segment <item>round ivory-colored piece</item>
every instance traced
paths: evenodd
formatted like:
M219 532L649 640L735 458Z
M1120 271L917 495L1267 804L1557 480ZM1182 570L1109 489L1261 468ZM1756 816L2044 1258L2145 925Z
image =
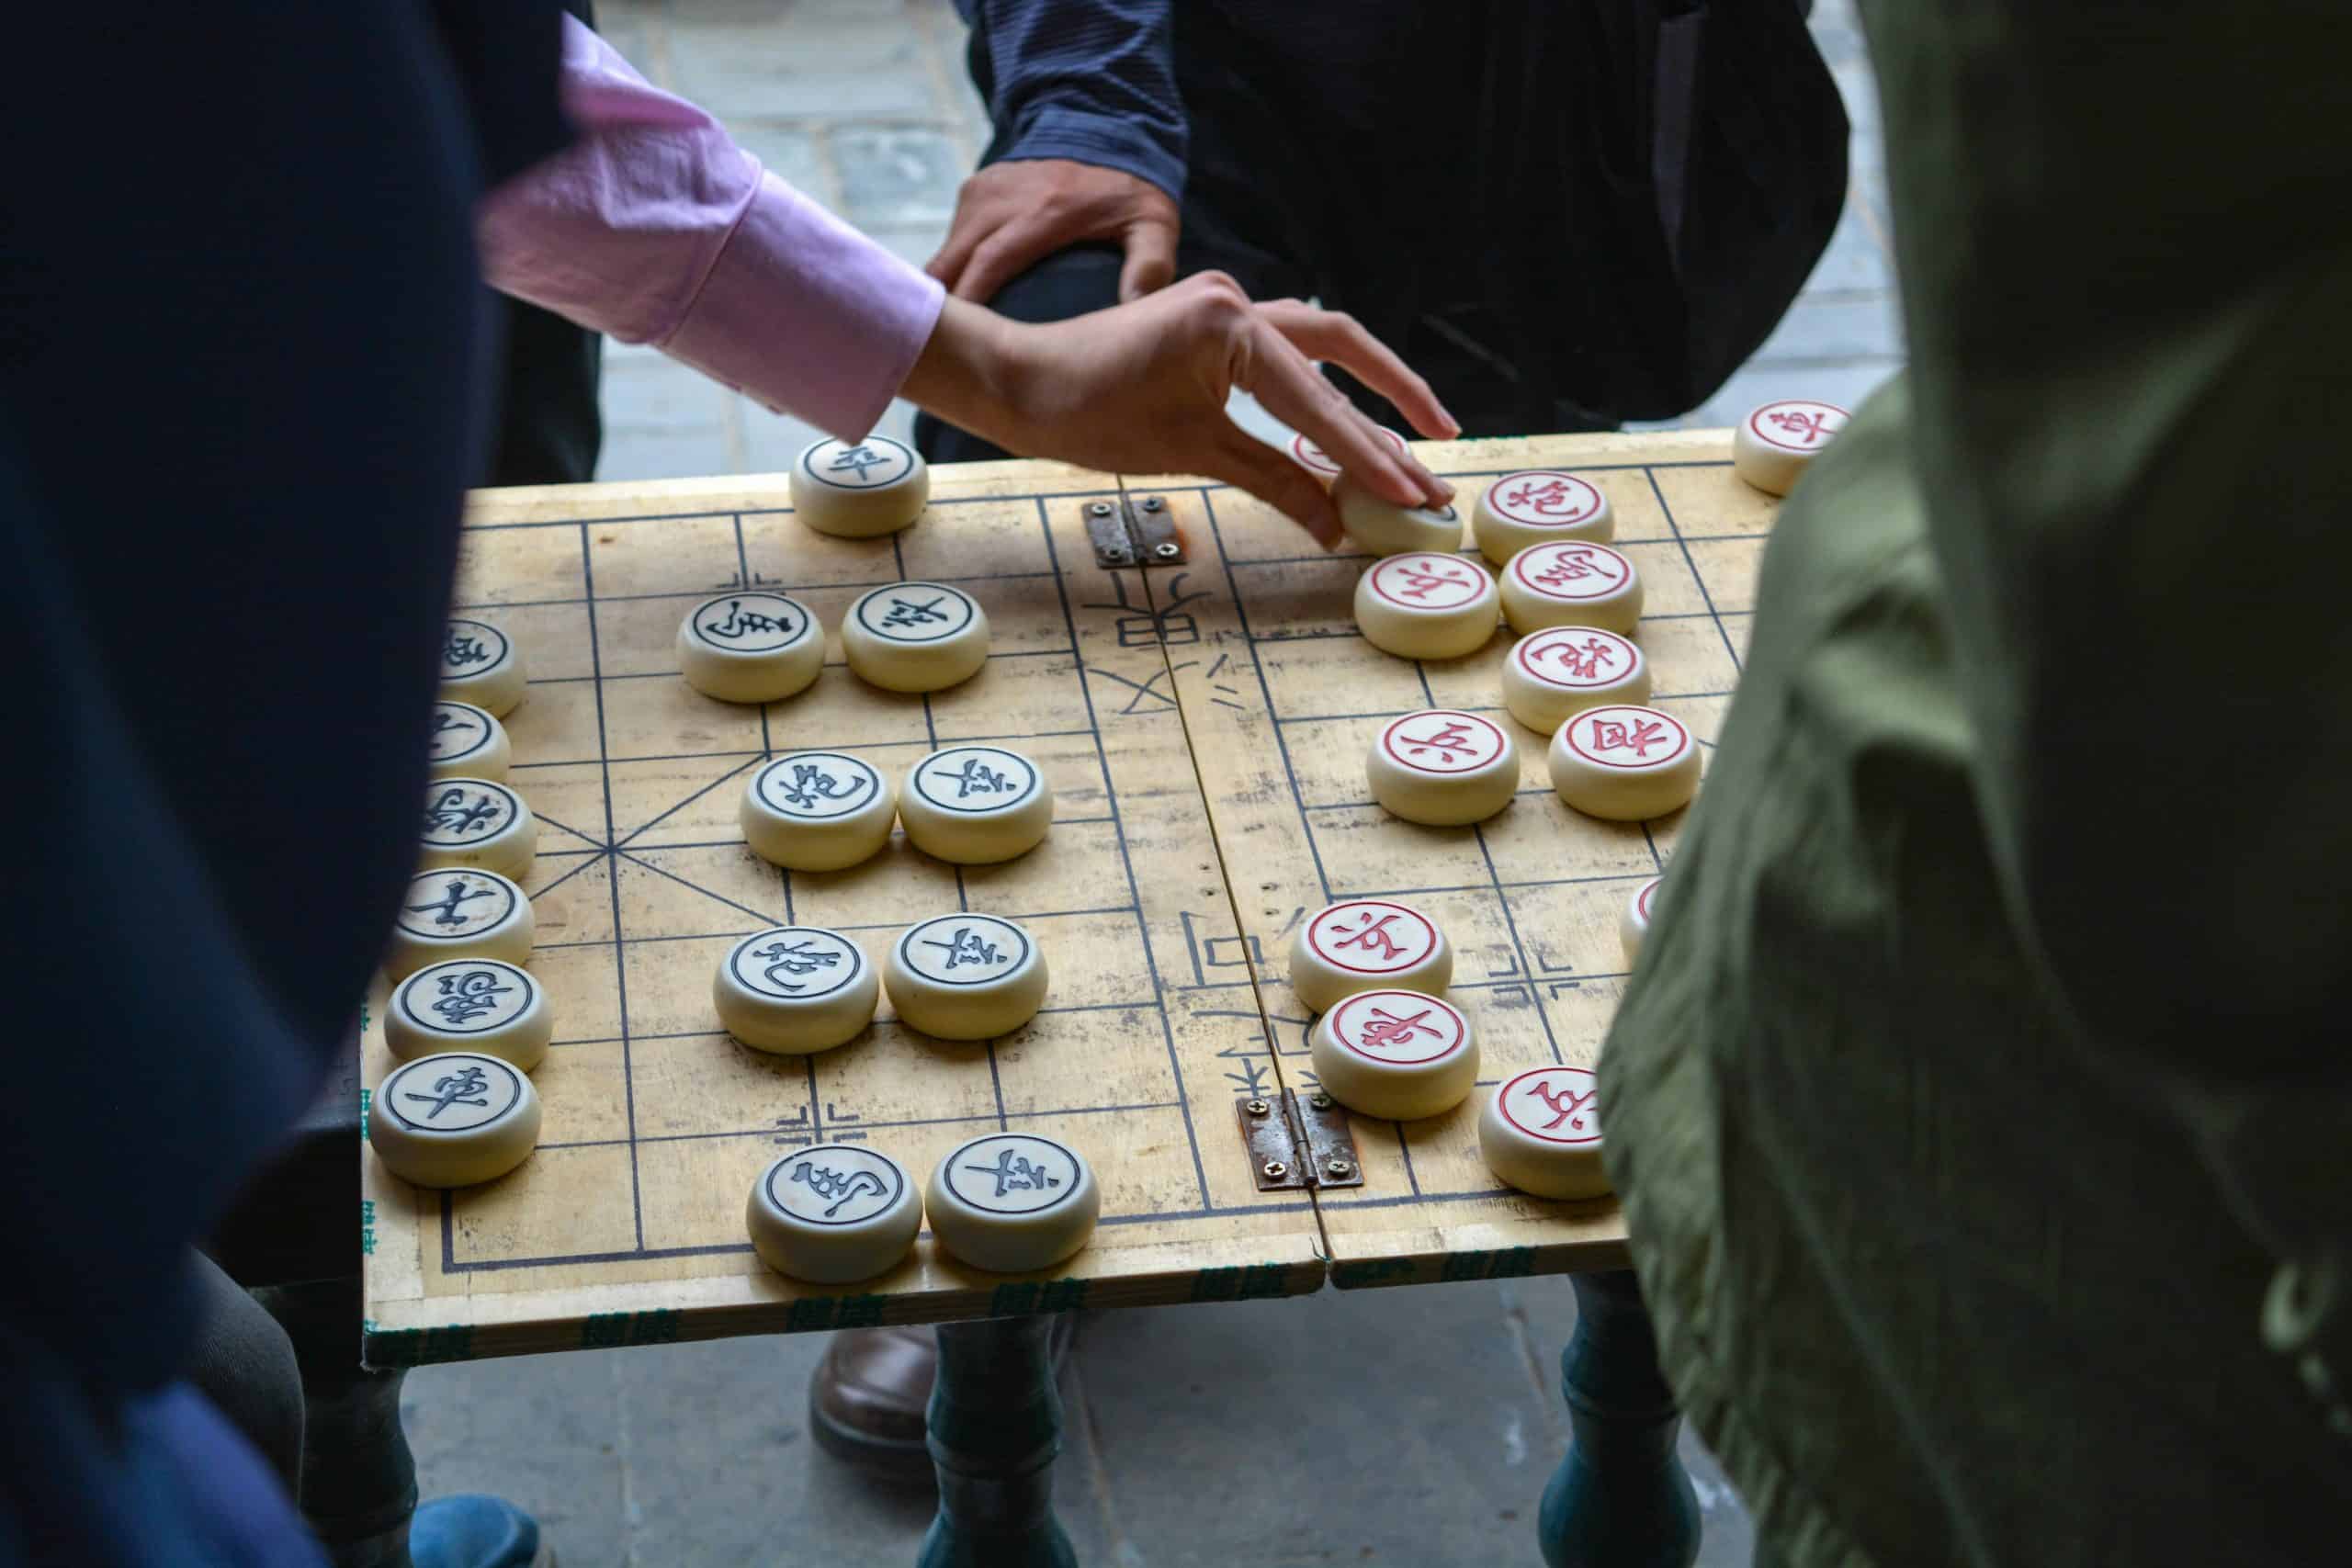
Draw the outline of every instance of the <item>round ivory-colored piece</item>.
M748 845L765 862L790 869L813 872L843 869L870 858L887 844L896 815L896 787L868 762L842 752L815 750L788 753L765 763L749 781L738 815Z
M514 964L527 964L533 950L536 919L529 900L517 885L507 877L477 867L422 872L413 878L401 902L394 930L382 964L387 977L396 983L425 966L462 958L489 958Z
M470 1052L495 1056L528 1073L544 1058L553 1032L553 1013L538 983L522 968L492 959L463 959L445 962L420 970L394 987L384 1019L385 1043L393 1056L402 1062L447 1052Z
M1591 1199L1611 1190L1602 1161L1602 1142L1596 1076L1586 1068L1545 1066L1521 1073L1498 1086L1482 1111L1479 1123L1480 1150L1491 1172L1510 1186L1536 1196L1562 1200Z
M1485 820L1510 805L1521 781L1516 743L1505 729L1481 716L1458 710L1420 710L1387 722L1375 736L1367 759L1367 775L1374 798L1389 812L1407 820L1431 826L1456 826Z
M1664 816L1688 804L1698 790L1702 757L1696 739L1680 720L1658 709L1633 705L1589 708L1565 722L1550 745L1548 760L1554 788L1566 805L1586 815L1608 820L1645 820Z
M886 959L884 983L898 1017L910 1027L936 1038L960 1040L992 1039L1012 1033L1031 1021L1042 1005L1049 985L1044 955L1029 933L1012 921L979 913L951 913L916 923L895 940Z
M1452 977L1453 954L1443 934L1425 914L1387 899L1346 900L1325 907L1306 922L1293 942L1288 972L1295 994L1312 1010L1323 1012L1355 992L1381 988L1408 989L1433 995L1443 993Z
M1053 1267L1082 1249L1093 1234L1100 1213L1100 1194L1093 1174L1083 1157L1061 1141L1029 1133L988 1134L952 1149L934 1168L925 1191L925 1205L933 1236L945 1251L968 1266L997 1272L1023 1272Z
M681 671L689 686L707 696L732 703L756 704L780 700L796 694L816 681L824 660L825 646L822 631L814 615L797 602L780 593L755 592L727 594L698 604L683 618L675 642Z
M845 1043L872 1023L880 990L876 971L856 944L842 933L821 928L787 926L761 931L736 942L718 966L714 980L714 1006L725 1029L742 1044L777 1055L810 1055Z
M1781 400L1759 406L1734 431L1733 463L1736 474L1757 489L1776 496L1789 495L1815 458L1845 426L1851 415L1838 405L1809 400Z
M1619 931L1624 957L1629 970L1635 964L1650 926L1652 903L1663 878L1657 877L1645 880L1628 899L1621 914Z
M899 796L899 816L910 841L927 854L957 864L989 864L1013 859L1034 848L1048 834L1053 812L1052 788L1033 761L1018 752L986 745L959 745L931 752L910 766Z
M508 777L511 762L511 745L503 724L488 711L467 703L445 699L435 703L428 742L429 773L434 778L462 776L504 781Z
M1315 442L1301 433L1294 435L1289 446L1290 456L1329 489L1341 471L1340 467ZM1410 455L1408 441L1400 433L1387 427L1376 427L1381 436L1390 443L1400 457Z
M1614 516L1607 496L1589 481L1575 474L1553 470L1526 470L1499 477L1482 491L1472 511L1473 536L1485 557L1499 568L1519 551L1533 545L1566 540L1606 543L1614 536Z
M1493 634L1498 619L1498 592L1487 570L1473 558L1454 554L1411 552L1377 560L1359 577L1354 596L1354 615L1359 629L1374 646L1396 656L1418 660L1453 660L1479 650Z
M1310 1057L1320 1087L1346 1108L1362 1114L1401 1122L1442 1115L1462 1102L1475 1087L1480 1054L1466 1018L1446 1001L1418 991L1380 989L1355 993L1322 1015L1309 1032Z
M1347 536L1362 549L1381 557L1420 551L1448 554L1460 547L1463 533L1461 512L1451 504L1439 508L1401 506L1374 493L1354 476L1343 474L1331 483L1331 493Z
M440 671L440 695L474 705L502 719L524 700L528 678L520 649L500 628L474 619L453 619L447 624Z
M918 521L929 496L929 468L920 455L893 439L875 434L854 445L834 439L822 440L807 448L790 471L789 489L796 514L804 525L821 534L844 537L873 537L898 532Z
M989 624L980 605L959 589L935 582L906 581L874 589L854 601L840 630L845 657L853 671L873 685L899 692L933 692L954 685L978 673L989 655Z
M1554 626L1592 626L1622 634L1633 632L1643 606L1643 588L1632 560L1604 544L1565 541L1531 547L1514 555L1499 574L1502 610L1514 631L1523 635Z
M890 1156L863 1145L822 1145L789 1152L775 1161L753 1185L747 1206L747 1227L756 1253L779 1273L813 1283L834 1284L862 1280L888 1271L905 1258L922 1224L922 1201L907 1170Z
M1534 631L1516 642L1503 664L1501 684L1504 705L1521 724L1549 735L1577 711L1605 704L1646 704L1652 694L1652 674L1641 648L1628 638L1596 627L1559 626Z
M401 1065L387 1075L370 1100L367 1116L368 1142L390 1173L420 1188L458 1188L493 1180L518 1167L536 1147L541 1122L540 1100L524 1071L497 1056L468 1051L427 1055Z
M426 788L420 837L421 864L428 868L479 867L518 881L527 875L534 860L537 830L536 818L518 795L504 784L477 778L451 777L430 781Z

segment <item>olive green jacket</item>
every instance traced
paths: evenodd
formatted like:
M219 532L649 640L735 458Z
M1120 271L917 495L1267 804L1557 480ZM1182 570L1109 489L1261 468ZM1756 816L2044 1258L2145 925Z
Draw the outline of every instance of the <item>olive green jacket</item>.
M1744 678L1601 1062L1610 1154L1669 1380L1790 1563L2091 1565L2344 1562L2352 1484L2352 7L2338 1L1863 0L1882 94L1912 369L1866 405L1788 502L1766 559Z

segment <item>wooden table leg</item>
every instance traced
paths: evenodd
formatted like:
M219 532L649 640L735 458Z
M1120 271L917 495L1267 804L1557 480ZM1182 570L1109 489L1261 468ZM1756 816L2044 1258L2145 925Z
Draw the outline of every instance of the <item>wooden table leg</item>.
M1690 1568L1699 1552L1700 1525L1696 1491L1676 1451L1679 1413L1658 1369L1655 1339L1635 1277L1630 1270L1574 1275L1579 1321L1562 1358L1563 1391L1571 1415L1572 1446L1544 1491L1539 1517L1540 1547L1550 1568Z
M940 1325L938 1371L928 1410L929 1446L938 1479L939 1510L920 1553L920 1568L1076 1568L1073 1548L1051 1509L1051 1468L1060 1445L1061 1409L1049 1349L1051 1314Z
M267 1289L254 1292L290 1334L302 1378L305 1415L302 1510L335 1568L410 1568L409 1529L418 1498L413 1461L401 1428L400 1404L404 1369L371 1370L361 1367L358 1351L361 1313L359 1281L356 1279Z

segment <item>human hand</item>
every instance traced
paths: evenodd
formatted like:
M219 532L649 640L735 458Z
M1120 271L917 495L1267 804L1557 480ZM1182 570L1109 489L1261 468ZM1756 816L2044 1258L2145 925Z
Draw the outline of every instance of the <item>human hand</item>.
M1281 509L1329 548L1342 537L1338 513L1323 487L1287 456L1246 434L1225 412L1234 388L1250 390L1269 412L1310 437L1337 463L1377 493L1403 505L1443 505L1453 491L1408 455L1401 455L1309 359L1337 363L1390 400L1423 435L1447 439L1460 430L1423 379L1349 317L1289 299L1253 305L1232 277L1202 273L1137 301L1059 322L1028 325L952 298L902 391L913 401L1010 451L1113 472L1194 472L1235 485Z
M1122 171L1064 159L1007 161L980 169L963 183L947 239L924 269L960 299L984 302L1032 265L1060 249L1086 241L1117 242L1125 251L1118 298L1126 303L1163 287L1172 279L1181 220L1178 206L1159 186Z

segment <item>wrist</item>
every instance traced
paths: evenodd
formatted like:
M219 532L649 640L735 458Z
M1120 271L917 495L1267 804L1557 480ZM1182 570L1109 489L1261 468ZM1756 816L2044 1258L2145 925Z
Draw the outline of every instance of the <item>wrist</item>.
M978 304L949 296L930 335L900 389L901 395L935 416L1001 446L1007 445L1020 325Z

